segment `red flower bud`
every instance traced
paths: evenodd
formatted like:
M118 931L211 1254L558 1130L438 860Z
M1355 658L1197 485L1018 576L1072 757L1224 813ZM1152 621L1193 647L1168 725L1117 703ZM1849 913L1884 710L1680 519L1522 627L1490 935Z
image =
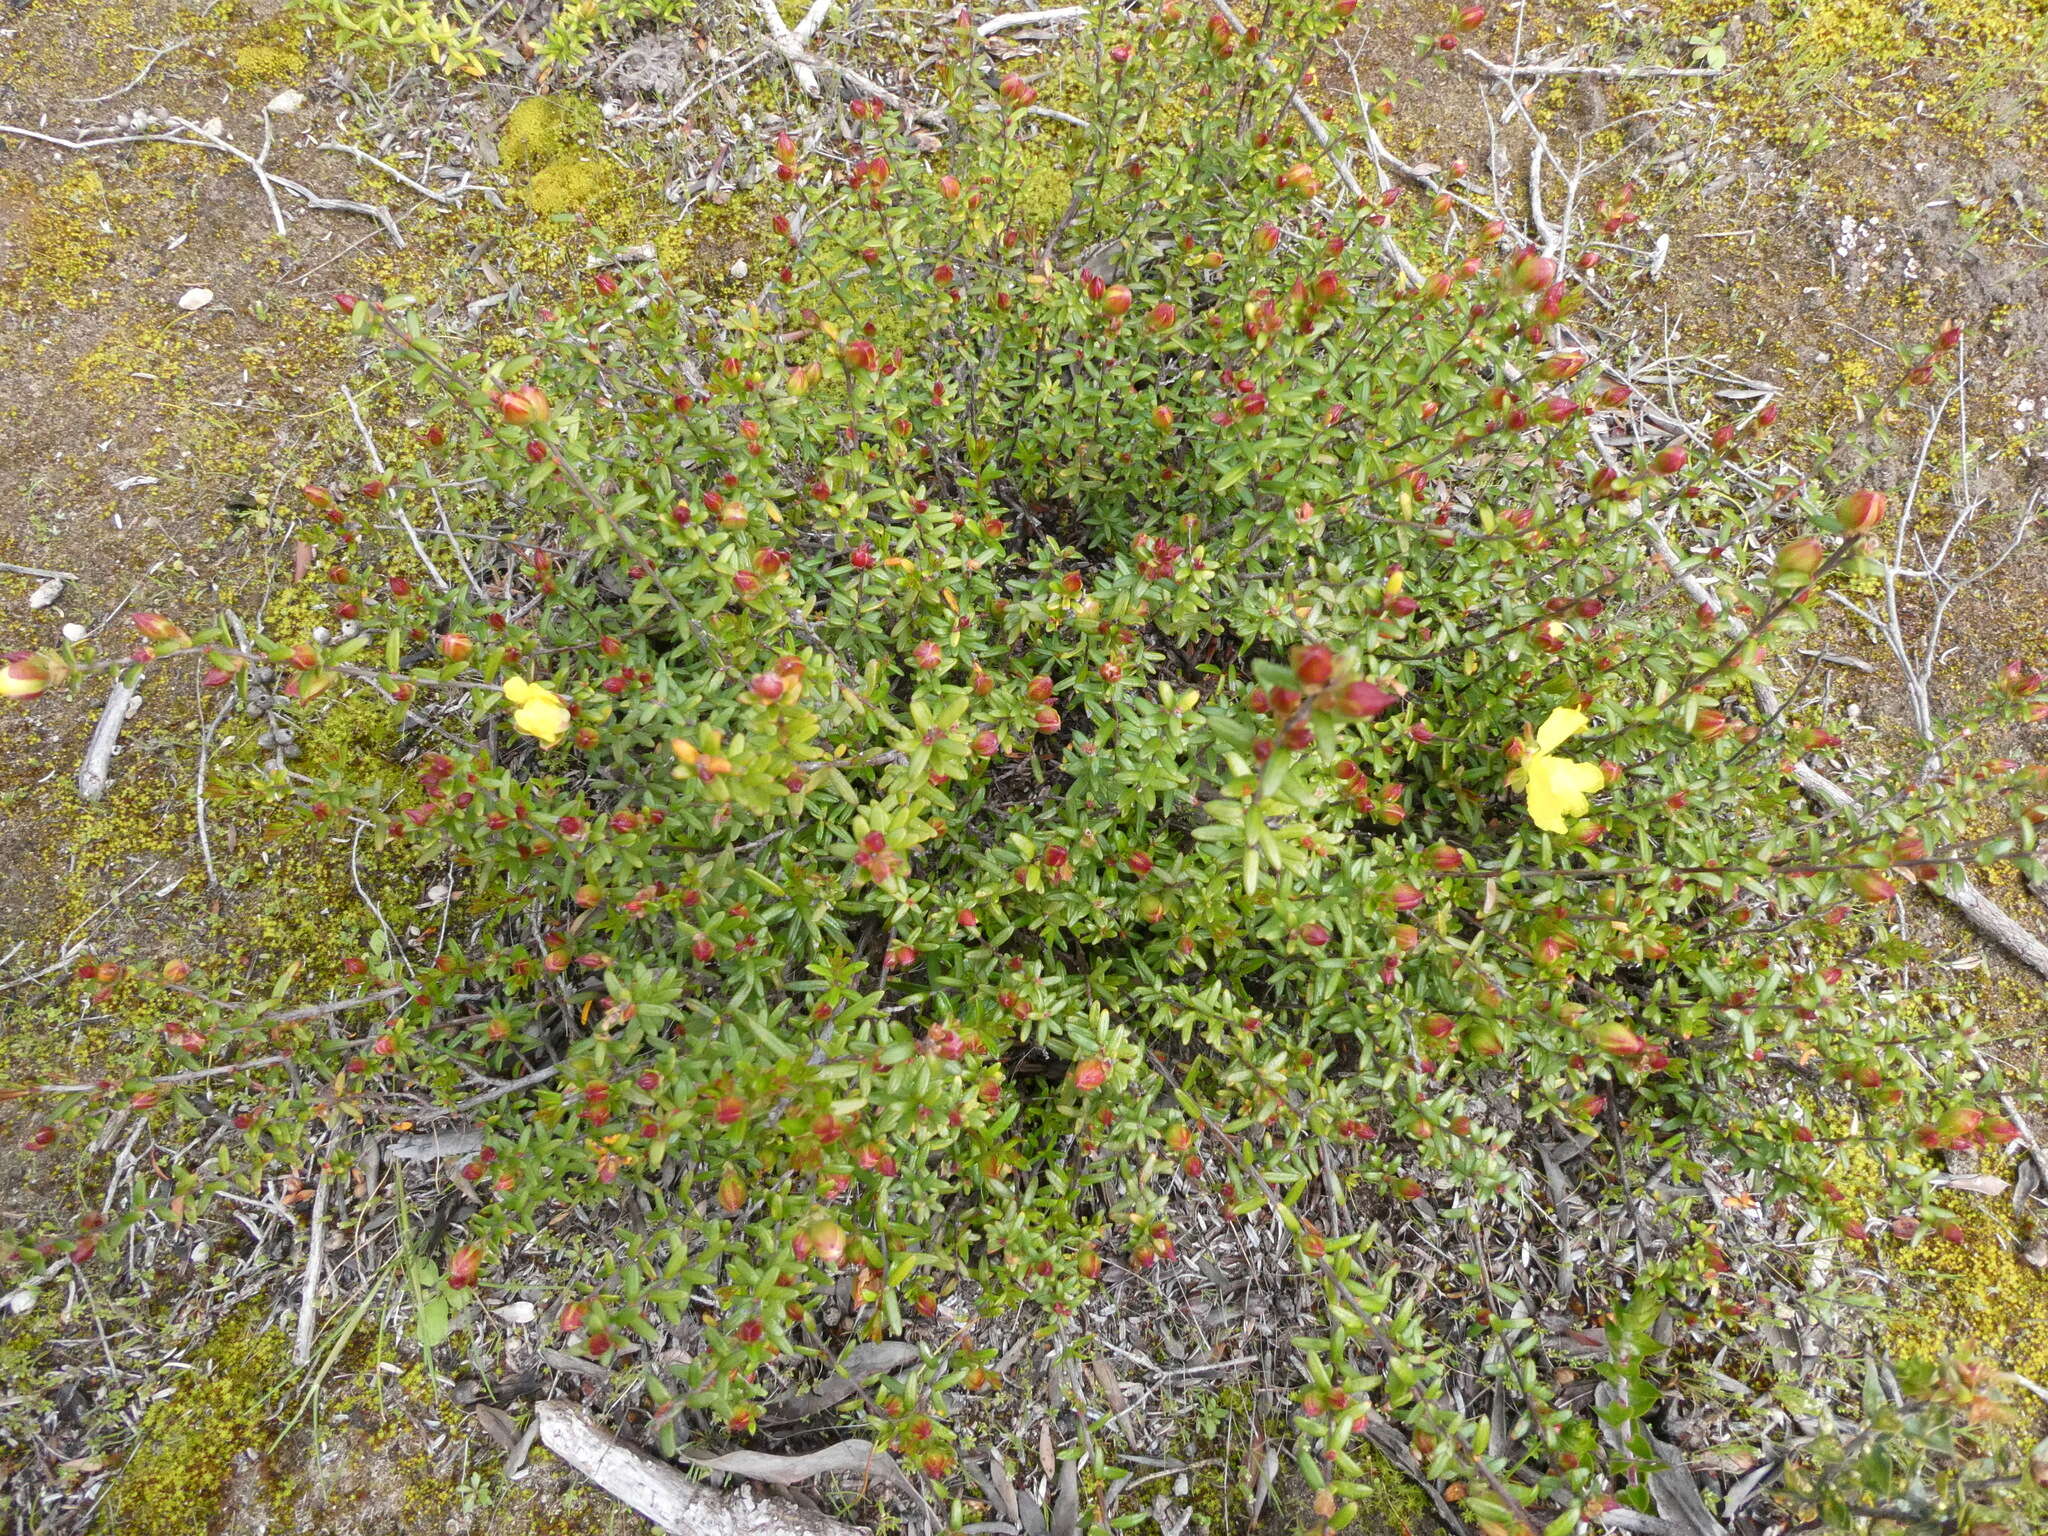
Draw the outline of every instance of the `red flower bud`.
M529 384L498 394L494 400L505 422L515 425L526 425L543 423L550 419L551 407L548 398L539 386Z
M161 614L150 611L142 611L131 614L131 621L139 632L154 645L182 646L189 643L189 637L181 627Z
M1825 562L1827 554L1825 546L1816 538L1805 537L1786 545L1777 552L1774 565L1780 573L1801 576L1810 576Z
M1510 273L1511 284L1520 292L1533 294L1547 289L1555 279L1556 269L1554 261L1529 250L1517 260Z
M1396 701L1395 695L1373 682L1361 679L1348 684L1342 691L1338 704L1339 711L1350 717L1371 719L1376 718Z
M1865 489L1850 493L1837 500L1832 509L1832 516L1837 527L1845 534L1864 533L1875 527L1883 520L1887 507L1887 500L1883 493Z
M7 660L0 667L0 699L29 699L41 695L56 678L62 664L54 664L52 659L39 655L20 655Z
M1999 691L2008 697L2016 699L2028 697L2040 690L2044 681L2042 673L2025 668L2019 660L2015 659L2007 662L2001 671L1997 685Z
M1330 682L1334 668L1334 654L1329 646L1318 643L1296 648L1292 658L1295 676L1304 685L1313 688L1321 688Z
M1646 1042L1629 1027L1617 1021L1610 1021L1597 1025L1592 1032L1592 1041L1599 1048L1617 1056L1628 1058L1640 1056L1647 1048Z

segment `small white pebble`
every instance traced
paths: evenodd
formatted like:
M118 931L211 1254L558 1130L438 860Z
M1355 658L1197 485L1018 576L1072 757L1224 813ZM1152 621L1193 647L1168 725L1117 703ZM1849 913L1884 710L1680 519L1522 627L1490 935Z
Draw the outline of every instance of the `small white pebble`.
M205 307L213 302L215 296L211 290L201 287L194 287L186 291L178 300L178 308L191 313Z
M88 632L82 624L75 622L66 622L60 631L64 640L68 643L76 644L84 640Z

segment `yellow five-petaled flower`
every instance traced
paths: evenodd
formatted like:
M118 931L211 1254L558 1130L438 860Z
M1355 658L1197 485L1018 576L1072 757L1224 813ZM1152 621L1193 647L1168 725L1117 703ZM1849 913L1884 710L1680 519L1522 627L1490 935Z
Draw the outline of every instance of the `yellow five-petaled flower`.
M1597 764L1583 763L1555 756L1556 749L1590 723L1586 714L1572 708L1555 708L1537 732L1533 747L1509 781L1525 791L1530 818L1537 827L1550 833L1565 833L1567 819L1582 816L1590 809L1590 795L1605 787L1605 774Z
M540 741L545 748L557 745L568 730L571 716L563 700L553 692L515 674L507 677L501 687L505 699L514 706L513 723L516 729Z

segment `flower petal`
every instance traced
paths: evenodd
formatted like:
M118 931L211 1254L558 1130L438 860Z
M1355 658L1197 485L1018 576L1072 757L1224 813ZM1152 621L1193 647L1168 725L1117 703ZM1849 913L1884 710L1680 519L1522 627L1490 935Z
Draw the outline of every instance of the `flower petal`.
M1586 715L1575 709L1561 707L1553 710L1537 732L1536 743L1541 752L1553 752L1572 736L1585 729L1590 722Z
M1531 821L1542 830L1561 834L1567 830L1567 819L1584 815L1590 808L1589 795L1604 787L1606 777L1597 764L1581 763L1540 753L1527 760L1525 767L1528 807Z
M535 691L534 685L518 674L509 674L502 683L502 695L516 707L525 704Z
M515 728L541 741L544 747L554 747L567 731L570 718L567 710L555 696L545 690L533 689L527 701L516 710L513 719Z

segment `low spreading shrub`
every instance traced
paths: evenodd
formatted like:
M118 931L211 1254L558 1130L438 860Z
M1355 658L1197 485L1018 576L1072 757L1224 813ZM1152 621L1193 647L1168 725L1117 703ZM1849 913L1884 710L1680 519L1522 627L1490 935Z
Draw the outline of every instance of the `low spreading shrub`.
M144 614L142 664L196 663L214 688L265 688L301 714L368 691L402 712L417 779L395 799L349 762L245 781L276 822L456 870L457 920L353 963L377 1009L263 1016L172 994L174 1077L64 1098L40 1138L63 1145L114 1106L170 1104L222 1133L156 1200L242 1185L303 1160L330 1126L482 1124L484 1147L457 1172L478 1204L443 1257L439 1316L510 1272L557 1286L562 1346L639 1373L659 1432L750 1429L773 1362L824 1351L827 1302L865 1336L919 1331L944 1301L970 1316L1084 1310L1112 1278L1137 1308L1195 1205L1283 1231L1318 1305L1299 1350L1299 1466L1334 1525L1350 1518L1364 1427L1389 1422L1480 1530L1574 1529L1617 1497L1647 1510L1641 1428L1706 1358L1769 1360L1756 1321L1801 1304L1811 1247L1874 1242L1891 1215L1832 1182L1844 1142L1866 1150L1932 1234L1945 1219L1923 1153L2011 1139L1955 1008L1897 997L1885 919L1903 887L2034 847L2041 778L1964 754L1871 787L1859 820L1809 809L1790 769L1840 745L1806 690L1766 713L1752 691L1886 512L1884 495L1772 473L1755 450L1771 412L1683 433L1575 343L1575 280L1442 199L1353 194L1289 103L1334 15L1296 4L1248 34L1172 7L1104 40L1073 129L1034 113L1034 85L981 72L963 35L943 71L951 133L929 159L880 103L853 102L853 139L762 146L781 178L771 278L755 302L716 307L650 268L605 272L510 361L460 352L401 297L343 303L433 412L414 466L358 493L308 486L311 577L334 586L340 641L290 646ZM373 572L364 532L444 495L484 505L471 580ZM953 1466L946 1396L990 1382L971 1351L867 1409L885 1442L943 1485ZM1547 1292L1504 1277L1524 1231L1563 1246ZM1556 1355L1560 1315L1591 1348L1598 1407ZM1560 1235L1569 1186L1577 1217L1633 1233L1607 1248ZM1675 559L1747 622L1739 637L1683 590ZM1954 1448L1893 1440L1903 1489ZM18 658L19 693L89 656ZM1989 1387L1925 1410L1949 1425ZM1840 1522L1865 1496L1813 1495Z

